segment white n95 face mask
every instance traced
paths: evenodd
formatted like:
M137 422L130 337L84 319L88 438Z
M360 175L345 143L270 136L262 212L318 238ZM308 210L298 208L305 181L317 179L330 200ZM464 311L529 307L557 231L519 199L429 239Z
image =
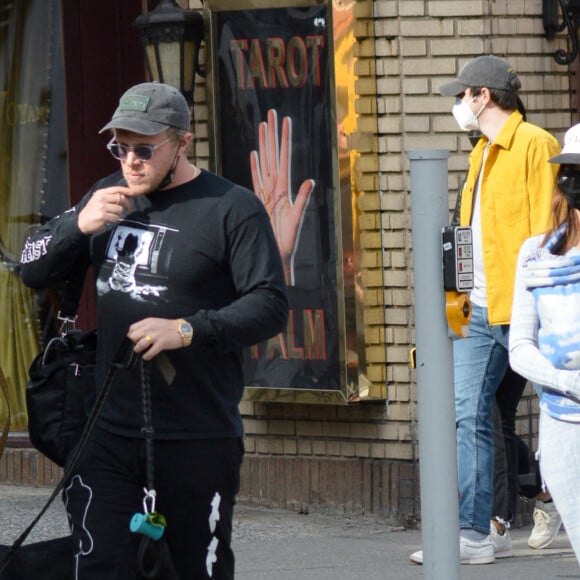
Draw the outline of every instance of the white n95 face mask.
M476 115L468 105L473 102L476 97L473 97L470 102L465 102L458 98L452 109L452 113L460 128L465 131L470 131L479 129L478 118L481 113L484 109L486 105L483 105Z

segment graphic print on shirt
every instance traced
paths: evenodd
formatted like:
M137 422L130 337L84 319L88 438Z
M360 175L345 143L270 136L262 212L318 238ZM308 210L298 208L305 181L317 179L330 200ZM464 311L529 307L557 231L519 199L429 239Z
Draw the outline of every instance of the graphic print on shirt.
M101 296L111 291L121 292L138 301L157 302L163 301L168 288L167 283L169 264L172 252L172 238L176 235L177 230L166 226L146 224L125 219L117 225L111 235L106 251L105 260L97 281L97 292Z

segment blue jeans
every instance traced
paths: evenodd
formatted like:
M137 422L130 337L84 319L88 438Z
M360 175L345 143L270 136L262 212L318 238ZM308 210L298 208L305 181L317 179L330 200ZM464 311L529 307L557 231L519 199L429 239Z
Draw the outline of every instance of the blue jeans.
M489 534L493 500L494 447L494 433L493 414L495 394L507 368L509 325L488 325L487 309L473 305L468 337L453 341L454 360L459 498L459 526Z

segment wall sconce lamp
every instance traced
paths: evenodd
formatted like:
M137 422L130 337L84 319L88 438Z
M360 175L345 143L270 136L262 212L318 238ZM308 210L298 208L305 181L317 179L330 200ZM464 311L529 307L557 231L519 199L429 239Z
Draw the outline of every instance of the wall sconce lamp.
M570 52L559 48L554 54L554 58L558 64L567 65L573 62L578 55L578 27L580 23L580 0L543 0L543 22L546 39L553 39L556 35L556 33L561 32L565 29L570 37L571 47ZM560 22L558 14L558 4L562 12L563 22Z
M192 105L196 73L202 76L206 75L199 67L199 52L204 33L203 17L200 12L192 10L184 10L176 4L175 0L161 0L153 10L137 17L134 23L139 32L144 49L147 69L150 79L168 84L179 88L189 104Z

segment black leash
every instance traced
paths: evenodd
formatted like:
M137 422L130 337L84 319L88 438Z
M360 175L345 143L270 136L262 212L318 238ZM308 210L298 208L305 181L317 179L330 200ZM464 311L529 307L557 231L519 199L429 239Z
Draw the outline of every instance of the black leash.
M0 575L4 571L13 555L21 546L35 526L71 478L102 409L108 395L115 376L119 369L128 368L134 364L135 356L132 343L126 338L118 350L111 365L107 371L103 384L99 390L96 400L77 444L72 452L60 481L57 485L41 510L31 523L14 542L9 550L0 562Z
M153 443L154 429L152 425L152 413L151 390L149 366L148 362L141 360L142 402L144 424L142 428L145 438L146 462L146 476L147 486L149 490L154 490L154 460Z
M164 580L179 580L167 545L163 536L158 539L154 539L144 533L138 551L138 570L140 577L146 580L160 578ZM149 363L141 358L141 387L143 418L142 432L145 440L146 476L147 489L145 489L144 510L147 511L146 500L151 499L153 512L155 512L155 506L156 492L154 486L154 429L152 423L152 409L150 375Z

